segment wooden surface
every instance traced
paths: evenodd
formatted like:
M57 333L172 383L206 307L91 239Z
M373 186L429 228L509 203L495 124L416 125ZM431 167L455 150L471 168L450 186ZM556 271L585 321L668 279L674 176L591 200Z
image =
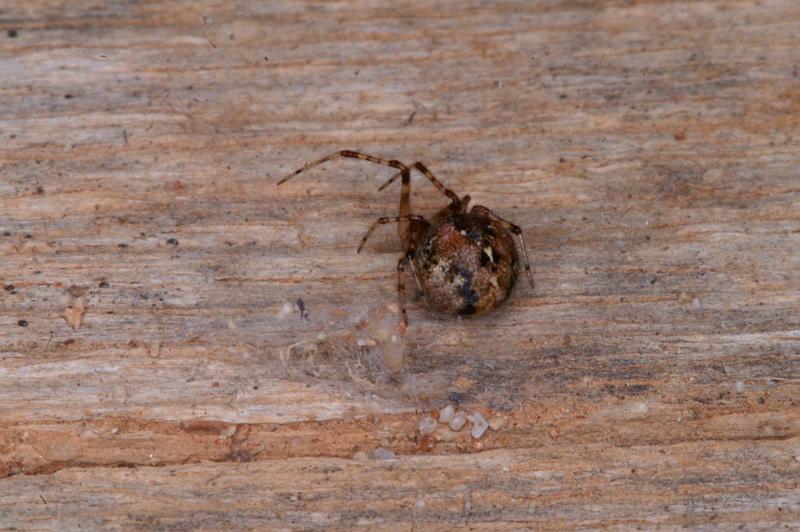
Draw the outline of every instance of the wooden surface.
M0 1L0 376L0 528L424 527L472 526L773 528L800 524L800 6L795 0L486 2L18 2ZM483 319L451 320L428 314L417 297L409 297L410 328L394 342L397 231L383 227L360 256L356 243L375 217L397 213L399 189L376 190L392 171L355 161L329 163L277 189L275 181L304 162L345 147L408 162L422 160L448 185L523 227L536 273L536 291L520 282L506 305ZM475 440L468 431L419 433L420 422L455 399L466 413L479 412L496 427ZM429 216L445 203L427 181L414 177L414 211ZM307 319L295 307L302 298Z

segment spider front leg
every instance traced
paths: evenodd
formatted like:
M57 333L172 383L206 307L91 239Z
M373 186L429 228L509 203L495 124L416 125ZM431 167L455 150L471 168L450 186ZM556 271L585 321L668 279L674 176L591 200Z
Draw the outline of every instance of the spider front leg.
M428 302L419 280L413 260L413 254L407 254L399 260L397 265L398 277L398 300L402 318L401 317L402 329L404 331L408 324L407 313L405 299L405 283L404 279L405 267L405 262L407 261L414 277L426 308L428 308Z
M436 188L450 199L453 203L458 204L460 201L456 193L442 184L422 162L416 162L413 166L431 181L431 182ZM382 185L377 189L381 191L391 184L402 175L402 171L394 175Z
M404 241L404 249L405 253L404 257L399 260L397 268L398 272L398 298L400 307L402 314L402 321L403 327L407 326L407 313L405 303L405 285L404 278L405 266L404 261L408 261L410 267L419 291L426 307L428 307L428 301L422 288L414 262L414 256L416 252L416 245L422 233L429 225L423 216L415 215L404 215L406 216L388 217L382 217L376 220L371 226L361 241L357 251L359 254L370 236L379 225L407 221L410 227L408 236Z
M341 150L317 160L307 163L302 167L281 179L276 185L281 185L295 176L301 173L333 159L342 157L347 158L354 158L371 162L377 164L392 167L402 170L411 171L408 167L399 161L395 160L389 160L350 150Z
M401 170L389 181L393 181L398 177L402 177L402 182L400 208L400 218L407 217L410 215L410 168L401 162L393 159L389 160L350 150L343 150L329 155L320 159L307 163L302 167L281 179L276 185L281 185L295 176L305 171L315 167L325 162L338 158L353 158L367 161L372 163L395 168ZM399 231L402 241L407 241L409 234L409 222L407 221L399 226Z
M444 186L422 162L415 162L414 167L429 179L434 186L451 200L454 204L458 204L460 201L456 193Z
M405 285L404 278L406 255L399 260L397 265L398 281L397 289L398 291L398 301L401 314L402 332L404 332L408 324L407 313L405 302Z
M368 239L379 225L390 223L398 223L402 221L413 221L419 223L425 223L425 219L421 216L415 215L404 215L406 216L388 217L382 217L377 219L370 227L367 232L361 240L356 253L360 253Z
M522 230L520 227L498 216L492 210L480 205L475 205L471 210L471 212L491 218L502 225L508 230L519 238L520 243L523 253L524 266L531 288L535 288L532 272Z

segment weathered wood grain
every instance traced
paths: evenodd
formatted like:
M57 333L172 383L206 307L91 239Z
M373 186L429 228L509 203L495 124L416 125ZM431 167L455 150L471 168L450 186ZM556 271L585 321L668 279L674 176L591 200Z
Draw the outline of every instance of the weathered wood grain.
M646 527L770 528L800 524L800 59L800 5L790 0L661 2L655 1L411 2L176 2L0 2L0 417L0 525L17 528L347 526ZM392 171L354 161L330 163L277 188L275 181L304 162L344 147L428 165L447 185L524 227L535 271L536 291L521 283L499 311L475 320L451 320L428 314L417 297L410 297L410 329L395 344L395 266L400 246L395 231L383 228L359 256L354 248L373 219L397 212L399 190L376 191ZM452 401L501 423L477 441L466 430L420 435L419 420ZM413 209L428 216L445 202L424 179L414 178ZM393 461L369 460L378 446L400 455ZM303 299L307 320L295 307Z
M438 456L406 456L399 460L301 459L263 461L247 464L203 464L140 468L64 469L50 476L17 477L8 478L0 502L14 510L14 515L38 526L180 528L288 526L298 528L344 527L431 528L445 530L458 525L514 529L526 524L544 528L636 527L709 525L718 530L734 529L743 523L763 529L775 529L786 523L787 516L800 511L797 497L799 464L792 459L790 450L800 442L797 438L785 441L747 442L699 442L624 448L596 444L499 450L474 455ZM738 462L742 454L751 457L736 467L720 469L719 463Z

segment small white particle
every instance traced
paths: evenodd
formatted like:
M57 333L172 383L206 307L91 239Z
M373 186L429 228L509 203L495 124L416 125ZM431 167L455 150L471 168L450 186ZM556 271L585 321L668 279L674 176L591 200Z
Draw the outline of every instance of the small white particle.
M455 411L452 405L448 405L439 411L439 421L443 423L449 423L453 417L455 413Z
M285 317L293 312L294 306L288 302L283 304L283 305L279 310L275 316L280 320L284 319Z
M426 504L424 500L418 500L415 502L415 506L418 508L426 507L425 506Z
M480 439L489 427L489 423L485 419L479 412L475 412L469 416L469 420L471 421L472 425L471 436L475 439Z
M700 300L698 298L694 298L692 301L692 304L694 308L698 309L702 308L702 304Z
M466 415L461 411L455 413L451 420L449 422L449 426L452 430L457 431L461 430L465 424L467 420Z
M737 392L741 392L744 391L745 386L743 382L741 381L737 381L735 385L735 388Z

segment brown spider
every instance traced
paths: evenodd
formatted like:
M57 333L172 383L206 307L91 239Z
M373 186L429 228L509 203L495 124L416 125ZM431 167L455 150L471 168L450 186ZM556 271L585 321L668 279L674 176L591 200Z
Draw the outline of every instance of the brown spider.
M404 277L405 263L409 264L426 307L448 315L476 315L488 312L496 307L508 297L515 283L517 275L518 255L511 234L518 235L523 252L524 266L532 289L534 284L521 228L499 217L486 207L475 204L468 212L469 194L460 198L451 190L447 188L419 161L412 165L430 180L436 188L448 197L451 203L435 215L430 222L410 212L410 168L399 161L383 159L355 151L343 150L309 163L279 181L278 185L307 170L338 157L356 158L400 170L378 189L383 189L400 177L401 184L400 216L394 217L380 217L369 229L358 246L358 253L379 224L397 223L405 254L398 262L398 289L403 329L407 324Z

